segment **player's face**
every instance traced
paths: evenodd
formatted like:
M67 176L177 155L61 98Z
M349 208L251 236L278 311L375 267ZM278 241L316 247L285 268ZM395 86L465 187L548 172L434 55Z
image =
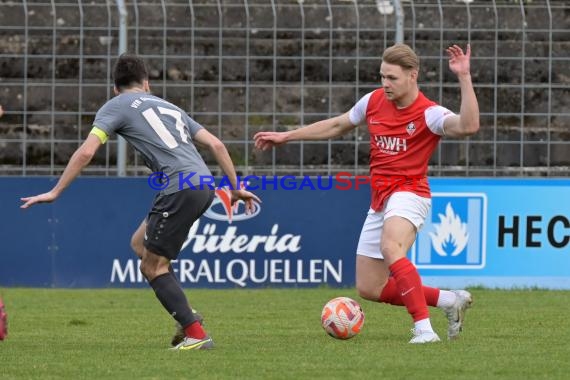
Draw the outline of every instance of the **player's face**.
M415 87L417 74L415 70L405 70L400 66L382 62L380 69L380 74L382 82L382 86L388 99L397 103L408 95Z

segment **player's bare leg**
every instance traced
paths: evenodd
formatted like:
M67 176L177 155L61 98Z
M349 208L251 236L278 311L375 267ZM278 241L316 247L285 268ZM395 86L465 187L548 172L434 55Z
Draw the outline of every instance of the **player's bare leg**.
M144 236L146 229L147 224L144 218L139 226L132 235L130 244L132 249L139 258L142 258L144 250Z
M388 267L383 259L378 259L362 255L357 255L356 260L356 288L359 296L367 300L374 301L378 301L381 293L388 280L390 272Z

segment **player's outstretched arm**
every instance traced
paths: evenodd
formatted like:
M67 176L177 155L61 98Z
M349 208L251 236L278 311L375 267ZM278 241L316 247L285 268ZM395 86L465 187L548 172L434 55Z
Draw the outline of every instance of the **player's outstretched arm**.
M455 137L463 137L472 135L479 130L479 109L478 102L473 87L470 71L470 66L471 48L468 43L465 54L457 44L447 48L447 53L449 57L449 65L450 69L457 77L460 85L461 93L460 115L449 117L444 121L444 129L446 136Z
M307 126L290 131L284 132L258 132L254 137L256 148L264 150L292 141L307 140L324 140L334 138L343 135L357 127L350 122L348 113L347 113L328 119L316 122Z
M56 185L48 192L33 196L20 198L22 202L25 202L20 206L23 210L37 203L50 203L57 199L66 187L67 188L80 173L85 166L87 166L98 149L101 145L100 138L93 134L90 134L82 145L75 151Z
M237 177L233 163L225 146L222 141L205 129L200 129L194 137L194 140L201 145L207 147L213 155L231 184L232 203L238 200L243 200L245 203L246 213L252 212L255 210L254 201L261 203L261 200L254 194L246 190L240 189L237 181Z

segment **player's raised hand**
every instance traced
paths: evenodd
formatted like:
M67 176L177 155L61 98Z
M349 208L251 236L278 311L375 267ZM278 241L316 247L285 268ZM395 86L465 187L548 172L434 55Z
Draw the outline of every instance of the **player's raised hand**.
M286 132L259 132L254 135L255 147L261 150L266 150L271 148L285 143L286 141Z
M261 203L261 199L254 194L244 189L238 190L232 190L232 204L239 200L245 201L245 208L246 214L254 213L255 207L254 201Z
M45 193L34 196L26 197L21 198L21 201L25 203L20 206L20 208L24 209L28 208L37 203L50 203L57 199L57 195L53 192L51 191L46 193Z
M469 43L466 48L465 55L462 49L458 45L454 45L446 49L447 53L449 57L449 67L452 72L457 75L465 75L470 73L470 63L471 49Z

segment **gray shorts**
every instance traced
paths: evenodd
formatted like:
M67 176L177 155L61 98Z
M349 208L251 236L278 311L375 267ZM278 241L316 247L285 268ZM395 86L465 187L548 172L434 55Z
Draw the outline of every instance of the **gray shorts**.
M167 195L157 195L152 208L147 216L146 221L147 225L144 240L144 245L146 249L156 254L172 260L176 259L193 223L206 211L213 201L215 194L214 190L207 188L203 189L193 189L189 188Z

